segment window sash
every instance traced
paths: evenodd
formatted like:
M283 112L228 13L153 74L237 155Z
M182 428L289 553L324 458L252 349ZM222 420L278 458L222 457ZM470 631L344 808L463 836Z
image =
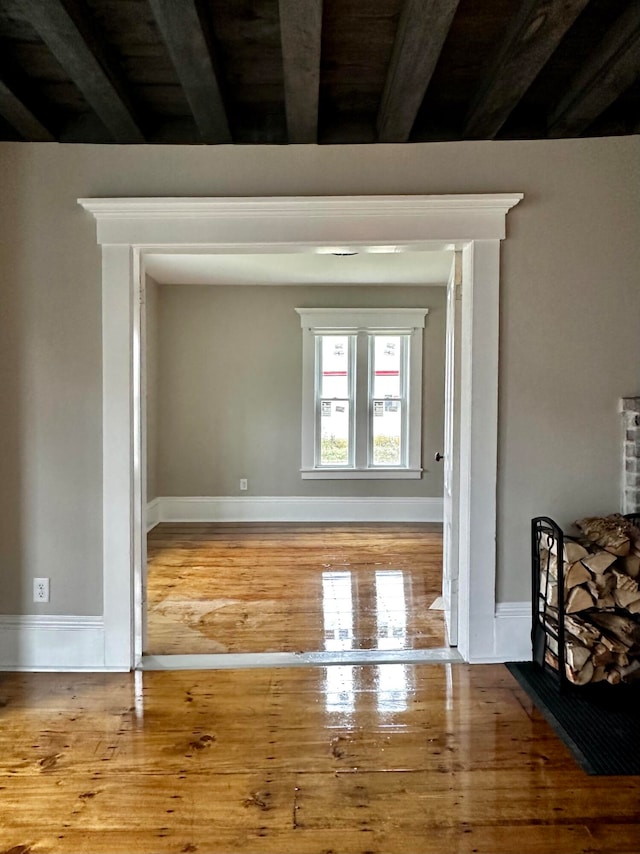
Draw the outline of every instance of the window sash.
M400 469L408 467L408 420L409 404L408 393L409 351L410 333L380 333L376 332L368 334L368 395L367 418L367 468L396 468ZM375 429L376 405L381 403L384 408L385 401L396 401L400 412L400 450L398 463L375 463ZM393 396L375 397L374 393L376 389L376 358L375 351L376 339L383 337L399 337L400 341L399 376L399 394Z
M355 335L344 335L340 330L329 333L315 334L315 419L314 466L319 469L353 469L355 458L355 423L356 411L355 388ZM342 402L346 403L349 409L347 438L348 448L348 454L346 463L322 463L322 417L323 403L335 403ZM347 366L348 390L347 397L331 398L322 396L323 386L323 340L328 337L347 337Z

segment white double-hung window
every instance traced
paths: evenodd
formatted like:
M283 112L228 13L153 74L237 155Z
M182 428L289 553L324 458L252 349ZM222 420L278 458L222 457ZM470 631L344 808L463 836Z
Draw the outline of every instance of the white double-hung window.
M427 309L298 309L303 333L302 457L301 472L303 478L419 478L421 474L422 341Z

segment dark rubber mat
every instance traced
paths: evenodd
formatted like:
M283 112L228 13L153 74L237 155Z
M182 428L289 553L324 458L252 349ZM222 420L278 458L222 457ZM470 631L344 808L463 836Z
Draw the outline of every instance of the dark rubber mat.
M591 686L571 687L561 694L555 677L530 662L513 662L506 665L583 769L591 775L640 775L640 683L613 686L600 683Z

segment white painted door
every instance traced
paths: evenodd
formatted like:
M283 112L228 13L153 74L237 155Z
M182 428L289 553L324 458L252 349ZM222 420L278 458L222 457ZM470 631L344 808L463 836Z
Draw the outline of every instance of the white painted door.
M141 419L134 432L134 458L138 461L140 476L136 481L134 492L135 511L140 520L139 531L137 525L134 546L136 557L134 563L134 655L136 663L141 660L146 642L147 622L147 449L147 338L146 277L138 272L139 286L139 298L134 308L134 327L140 334L134 336L134 346L138 347L134 364L133 390L136 403L134 417Z
M456 646L458 641L458 526L459 504L458 498L459 470L459 433L460 413L459 409L460 343L461 254L455 252L447 289L445 386L444 458L443 523L443 602L448 641L451 646Z

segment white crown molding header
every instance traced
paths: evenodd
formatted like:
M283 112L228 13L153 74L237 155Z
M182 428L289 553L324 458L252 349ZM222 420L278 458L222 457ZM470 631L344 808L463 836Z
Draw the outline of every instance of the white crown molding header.
M310 246L350 244L354 246L375 245L379 239L382 244L393 242L396 236L402 243L449 240L454 233L458 240L505 239L505 214L523 198L522 193L500 194L313 197L200 198L82 198L77 202L97 219L97 243L148 246L173 244L194 246L210 244L225 245L230 249L240 244L233 220L255 223L256 233L250 240L254 252L257 243L272 245L283 240L278 223L285 219L294 221L288 229L289 244L304 243ZM368 241L362 241L362 228L353 224L358 221L369 221Z
M360 216L384 216L390 214L411 216L431 211L490 211L504 215L524 197L520 192L507 194L423 195L303 197L201 197L187 198L175 197L139 198L79 198L78 203L98 219L166 217L222 216L246 218L248 214L267 216L275 214L282 216L297 216L302 212L318 217L342 213Z

